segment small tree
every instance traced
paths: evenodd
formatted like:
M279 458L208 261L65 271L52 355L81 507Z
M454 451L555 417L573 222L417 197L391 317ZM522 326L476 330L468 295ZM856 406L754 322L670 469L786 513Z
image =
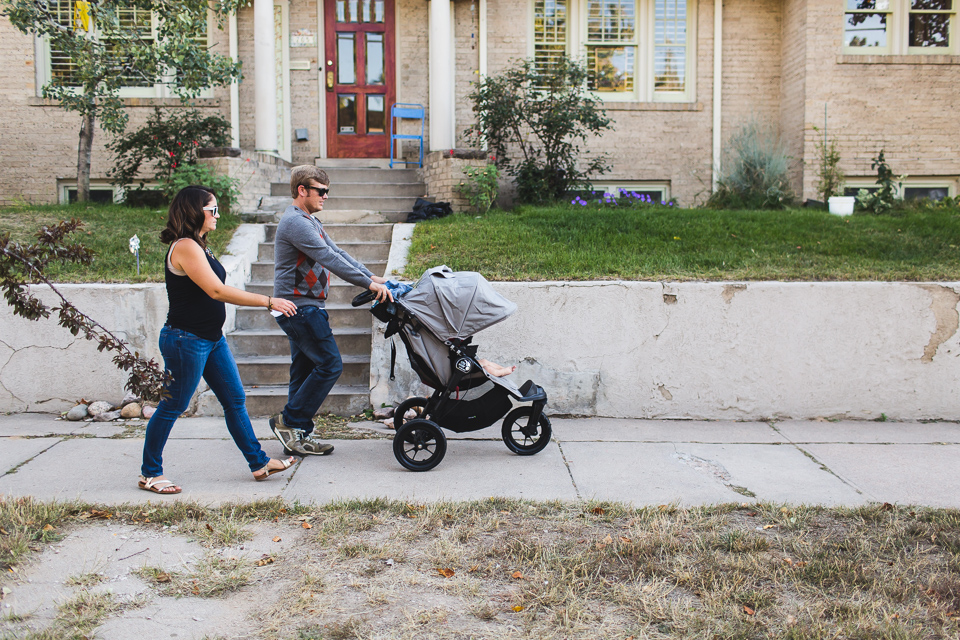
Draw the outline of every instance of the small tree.
M845 176L843 172L839 167L840 155L836 140L827 141L825 134L823 140L817 139L815 146L817 158L817 190L823 203L827 203L830 197L843 195ZM814 131L819 134L819 129L815 126Z
M523 202L546 202L561 199L570 188L586 186L591 175L604 173L608 167L606 156L582 158L580 146L591 135L597 135L612 127L600 101L587 91L587 70L582 64L564 57L543 69L538 68L531 60L520 61L500 74L481 79L470 97L477 123L468 130L468 136L484 141L495 155L497 166L516 179L519 199Z
M53 71L50 81L41 88L43 97L59 101L61 108L79 113L81 117L77 170L78 200L88 200L91 156L95 124L114 134L122 134L128 121L119 92L126 86L149 86L166 83L184 100L195 97L205 88L223 85L241 77L240 65L228 57L210 52L200 39L206 34L208 11L212 7L221 26L223 18L237 7L241 0L220 0L212 4L205 0L104 0L67 2L63 0L0 0L1 12L21 33L45 37L53 51L70 62Z

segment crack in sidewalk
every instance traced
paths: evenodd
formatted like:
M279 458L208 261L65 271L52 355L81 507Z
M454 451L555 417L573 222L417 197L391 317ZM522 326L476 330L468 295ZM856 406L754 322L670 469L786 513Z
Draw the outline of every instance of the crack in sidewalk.
M860 488L831 469L824 463L819 460L815 455L800 446L800 443L794 442L780 430L779 430L774 422L768 422L769 426L788 443L794 447L805 456L813 462L823 471L833 476L838 480L853 490L859 495L867 495Z
M582 501L582 495L573 476L570 463L563 450L562 443L558 440L554 439L560 451L561 456L569 476L578 501Z

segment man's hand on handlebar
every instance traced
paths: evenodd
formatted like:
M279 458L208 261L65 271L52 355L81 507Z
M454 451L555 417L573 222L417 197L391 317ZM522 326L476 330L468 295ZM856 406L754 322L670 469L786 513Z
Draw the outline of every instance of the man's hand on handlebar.
M384 302L388 300L393 303L394 300L392 295L387 287L380 283L372 281L368 288L370 291L375 293L377 302Z

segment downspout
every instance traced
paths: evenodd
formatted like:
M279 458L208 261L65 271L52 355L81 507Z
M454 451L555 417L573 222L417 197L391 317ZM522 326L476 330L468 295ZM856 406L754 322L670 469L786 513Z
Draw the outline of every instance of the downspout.
M722 0L714 0L714 40L713 63L713 144L712 173L712 192L717 190L720 172L722 155L721 143L722 105Z
M487 74L487 0L479 0L479 59L478 65L479 79L484 79Z
M229 90L230 96L231 147L240 148L239 113L239 84L236 79L231 84ZM229 54L231 59L235 64L238 60L238 46L237 19L236 12L229 13Z

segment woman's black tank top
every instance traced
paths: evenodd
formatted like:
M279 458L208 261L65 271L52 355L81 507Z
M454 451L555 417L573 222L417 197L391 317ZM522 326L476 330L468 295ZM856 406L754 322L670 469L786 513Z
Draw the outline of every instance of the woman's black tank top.
M165 270L165 282L169 308L166 324L171 327L183 330L216 343L222 336L222 330L225 319L225 303L212 298L187 276L179 276L170 271L168 262L171 245L164 260ZM226 270L211 254L205 252L209 264L222 283L225 281Z

